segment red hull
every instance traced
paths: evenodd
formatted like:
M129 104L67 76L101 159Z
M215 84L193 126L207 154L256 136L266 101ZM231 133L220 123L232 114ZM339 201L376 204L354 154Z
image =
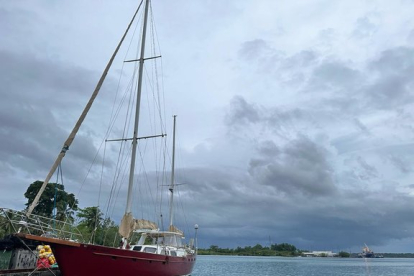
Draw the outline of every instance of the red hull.
M52 238L48 238L30 235L20 235L26 239L35 240L50 244L61 272L63 276L113 276L117 275L124 276L173 276L190 275L196 260L195 254L182 257L168 256L107 247L66 241Z
M104 276L112 276L116 275L129 276L170 276L187 275L191 274L195 261L196 255L189 255L186 257L176 257L140 252L86 244L80 244L80 247L75 247L59 244L51 244L54 253L58 264L61 271L64 276L89 276L93 275Z

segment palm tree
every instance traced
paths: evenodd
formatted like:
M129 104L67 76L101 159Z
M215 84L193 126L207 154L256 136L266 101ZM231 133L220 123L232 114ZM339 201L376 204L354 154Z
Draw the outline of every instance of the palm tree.
M18 220L18 215L10 210L1 210L3 211L0 215L0 236L4 236L12 233L17 232L17 230L13 224L12 221L14 221Z
M82 228L86 228L87 231L90 236L90 241L93 243L97 230L102 227L103 219L103 214L98 207L94 206L92 207L87 207L83 209L80 209L77 215L81 219L79 225Z

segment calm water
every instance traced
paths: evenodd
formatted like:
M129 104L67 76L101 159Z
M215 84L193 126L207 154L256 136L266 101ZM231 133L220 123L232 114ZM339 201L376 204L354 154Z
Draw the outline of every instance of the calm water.
M194 269L192 276L209 276L214 275L233 276L283 276L319 276L323 275L342 276L414 276L414 259L399 259L395 258L373 259L341 258L292 258L270 257L246 257L224 256L198 256L197 262Z

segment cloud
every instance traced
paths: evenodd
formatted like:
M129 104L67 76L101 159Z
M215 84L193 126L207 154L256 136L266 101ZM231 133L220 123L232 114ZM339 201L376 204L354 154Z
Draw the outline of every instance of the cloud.
M94 85L96 74L84 69L68 64L50 61L27 54L19 54L10 51L0 50L0 81L2 85L0 89L1 98L0 105L0 133L5 143L0 143L0 170L4 178L8 178L8 174L13 173L17 175L24 171L25 179L14 180L9 184L17 186L22 195L27 185L46 176L46 170L52 165L77 118L76 110L80 111ZM81 181L80 171L86 172L87 165L96 152L96 148L91 139L91 133L85 127L79 134L75 142L76 146L70 152L74 159L69 159L61 165L71 180Z
M248 60L256 59L261 57L272 51L272 50L267 43L267 42L261 39L255 39L257 40L248 41L243 43L239 51L239 55L243 58L245 58Z
M227 125L236 127L237 126L242 126L249 123L253 123L258 121L259 117L259 112L258 107L253 106L247 103L242 97L237 96L232 99L231 106L229 112L226 116L225 120Z
M373 22L374 20L373 16L369 16L365 16L357 19L355 29L353 32L353 36L354 36L358 39L369 37L375 34L375 33L378 29L378 25Z
M333 61L327 60L315 68L309 81L312 86L308 89L314 93L329 91L331 93L336 92L344 94L347 94L351 92L353 88L360 84L362 80L361 73L356 70L349 67L344 62L338 61Z
M309 51L289 56L281 55L276 59L268 44L262 41L241 46L243 50L266 46L269 66L274 70L283 66L285 79L289 79L301 70L298 64L303 64L300 85L284 82L285 90L278 92L289 96L296 90L297 100L284 105L276 101L262 101L260 97L249 100L240 95L235 96L228 106L225 122L232 139L248 140L256 151L250 151L248 168L249 175L245 177L242 186L250 196L245 203L258 209L242 209L251 217L259 217L264 210L269 213L267 221L257 219L246 227L228 222L227 227L238 237L248 237L252 233L263 243L271 234L274 241L290 241L304 248L322 249L328 239L330 248L346 248L366 242L378 246L386 245L388 240L408 239L407 231L396 230L388 221L412 230L413 225L407 221L407 208L412 208L412 196L401 191L405 183L396 181L399 175L386 167L390 164L397 167L398 171L407 174L407 165L401 155L404 147L403 138L397 144L386 131L392 127L412 137L412 131L405 123L411 116L411 85L408 76L411 72L410 58L411 48L395 48L384 51L361 66L336 57L323 57L318 53ZM371 94L374 87L378 87L385 96L374 99ZM230 215L242 217L242 211L228 209ZM399 112L382 113L383 108L391 109L398 106ZM220 242L224 243L225 233L214 233ZM266 53L258 51L257 60L266 60ZM270 79L273 71L261 70L266 73L260 77ZM399 90L397 94L390 92L388 84ZM260 194L261 204L254 200L256 194ZM269 229L277 229L277 235L274 230L269 235ZM236 191L225 191L236 196ZM231 183L229 174L226 181ZM381 236L372 235L375 231Z
M402 105L403 106L412 103L414 99L412 92L412 89L414 84L411 77L414 72L414 61L413 57L414 49L406 47L398 47L398 48L387 50L382 52L378 59L372 61L369 65L369 69L373 71L376 75L376 76L372 83L367 86L365 93L368 101L373 104L378 108L385 109L392 109Z
M404 157L403 156L401 157L393 155L391 155L390 154L389 159L394 166L402 172L406 174L412 172L412 170L407 159Z
M312 197L332 195L335 191L335 187L332 177L332 170L329 166L325 156L327 152L305 137L299 137L298 139L291 142L284 148L282 154L264 159L251 159L249 173L259 182L256 184L269 186L274 188L279 192L290 195L301 194Z

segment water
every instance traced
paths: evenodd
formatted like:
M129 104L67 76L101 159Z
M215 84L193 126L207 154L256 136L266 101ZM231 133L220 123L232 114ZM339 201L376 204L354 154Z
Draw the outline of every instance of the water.
M261 257L218 256L198 256L197 262L193 271L192 276L217 276L221 275L226 276L307 276L322 276L324 275L335 276L414 276L414 259L404 258L365 259L351 258L305 258Z

